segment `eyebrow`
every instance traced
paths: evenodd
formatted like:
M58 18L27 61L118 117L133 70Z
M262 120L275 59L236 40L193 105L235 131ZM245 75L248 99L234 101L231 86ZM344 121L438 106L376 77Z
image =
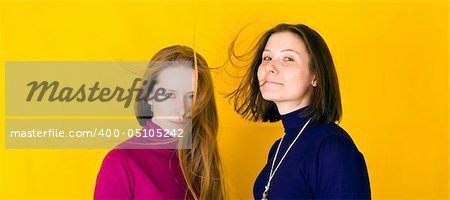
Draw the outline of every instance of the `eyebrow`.
M292 49L285 49L280 52L290 51L295 53L299 55L301 55L299 52ZM264 49L263 52L267 51L268 52L272 52L268 49Z
M164 88L166 91L174 93L178 91L172 89L168 89Z
M178 91L173 89L164 89L168 92L174 93L178 93ZM186 92L189 93L194 93L194 91L188 91L190 92Z

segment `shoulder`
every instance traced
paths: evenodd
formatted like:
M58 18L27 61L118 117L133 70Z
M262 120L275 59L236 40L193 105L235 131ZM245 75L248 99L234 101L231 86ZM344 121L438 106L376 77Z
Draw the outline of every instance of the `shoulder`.
M94 196L94 199L109 199L114 198L118 199L123 198L131 198L134 185L134 183L130 174L130 170L127 164L127 152L122 149L113 149L104 158L97 177Z
M152 160L153 155L154 154L147 152L151 150L143 149L113 149L108 152L104 158L100 169L100 173L110 173L121 174L125 176L129 176L132 172L134 168L143 162L148 160Z
M317 197L328 199L330 198L337 199L366 199L370 198L370 185L368 175L367 167L363 156L351 138L342 128L335 124L324 125L316 128L315 150L311 158L308 170L311 183L315 186L314 191L321 196Z
M105 172L113 171L116 173L125 173L128 169L127 163L130 158L130 154L128 150L126 149L112 149L112 150L108 152L104 158L101 166L100 173Z
M326 124L322 123L317 123L319 124L312 124L309 129L310 132L314 132L314 134L320 138L326 137L332 135L337 135L345 137L350 138L350 137L346 131L341 127L335 123Z
M357 156L359 156L360 153L353 141L352 141L350 137L348 137L341 135L335 134L331 134L321 139L321 140L318 147L318 153L320 157L330 159L337 158L342 159L349 158Z
M110 150L106 155L104 159L104 161L107 160L107 161L111 160L111 161L113 160L117 162L125 162L131 158L132 156L133 158L133 149L119 149L115 148L115 149Z
M348 133L342 128L338 125L334 123L330 123L332 124L315 124L310 127L308 131L310 133L305 137L311 142L313 142L320 146L330 143L341 143L341 145L350 146L354 145L354 143L352 139Z
M330 159L334 160L349 159L358 159L362 155L359 151L357 147L352 139L348 133L338 125L334 123L329 124L316 124L311 126L309 130L306 138L309 144L309 149L314 150L314 159Z
M135 166L145 164L148 168L150 163L158 161L162 159L166 159L165 151L158 149L112 149L105 157L103 161L103 165L115 165L116 167L120 166L124 168L131 168Z

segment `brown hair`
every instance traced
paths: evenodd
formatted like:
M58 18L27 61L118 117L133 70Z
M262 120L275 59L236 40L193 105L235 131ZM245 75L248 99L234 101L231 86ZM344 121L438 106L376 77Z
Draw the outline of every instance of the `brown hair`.
M197 73L196 82L196 91L194 91L194 98L192 110L192 132L190 136L192 140L191 149L178 148L178 157L181 168L188 187L187 199L225 199L226 197L221 162L218 151L217 139L218 127L218 121L217 112L212 81L208 66L204 58L189 47L177 45L165 48L161 50L153 56L144 76L144 80L148 81L142 88L143 91L147 91L151 81L156 79L158 74L167 67L183 65L195 69ZM136 103L135 112L139 122L143 127L153 116L151 109L145 98L143 98Z
M271 101L266 101L262 96L259 87L257 72L258 68L262 61L262 54L268 40L272 34L282 32L291 32L298 36L305 44L310 60L309 64L310 70L315 75L317 82L317 87L313 87L311 95L310 105L305 110L304 115L312 116L312 122L323 123L332 123L340 120L342 112L341 100L337 75L331 54L323 38L317 32L305 25L301 24L280 24L265 32L259 39L255 46L248 52L242 55L235 54L235 47L238 36L233 40L229 48L229 60L235 66L233 59L240 61L245 61L246 56L251 56L251 61L247 72L244 76L237 89L227 95L230 101L234 101L234 105L235 111L242 115L244 118L255 121L272 122L278 121L281 117L275 103Z

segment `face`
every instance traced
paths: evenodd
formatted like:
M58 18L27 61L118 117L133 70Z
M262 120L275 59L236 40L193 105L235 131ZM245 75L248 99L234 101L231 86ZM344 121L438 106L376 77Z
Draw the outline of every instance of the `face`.
M159 102L155 98L148 101L151 107L153 114L152 121L164 129L180 129L185 127L186 120L192 109L193 91L194 72L192 68L184 66L172 66L174 67L169 67L160 72L156 79L156 83L154 87L155 92L159 88L164 88L165 90L166 97L171 97ZM159 99L165 99L164 97Z
M287 31L272 34L269 38L265 46L262 56L262 61L258 69L258 75L257 73L261 94L265 100L272 101L277 105L280 114L284 114L302 107L309 105L309 101L311 94L312 87L315 87L317 83L314 74L312 74L309 68L309 58L305 44L300 37L293 33Z

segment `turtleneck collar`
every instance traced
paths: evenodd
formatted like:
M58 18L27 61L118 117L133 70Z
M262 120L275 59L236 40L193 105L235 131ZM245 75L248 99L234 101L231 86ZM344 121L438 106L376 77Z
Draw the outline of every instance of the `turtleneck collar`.
M281 118L286 135L292 135L292 134L296 135L307 121L310 118L307 116L303 116L302 114L306 109L309 106L305 106L305 107L299 109L283 115L281 115Z

